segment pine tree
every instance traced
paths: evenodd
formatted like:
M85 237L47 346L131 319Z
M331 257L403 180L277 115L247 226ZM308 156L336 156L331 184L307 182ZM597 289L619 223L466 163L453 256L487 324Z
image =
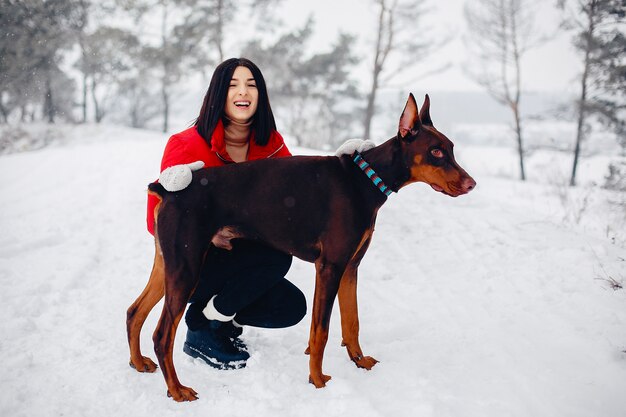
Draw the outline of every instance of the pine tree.
M138 39L131 33L125 30L105 26L101 26L92 33L84 36L82 40L82 55L78 65L82 70L85 83L89 83L88 90L91 94L91 99L95 122L100 123L123 91L120 86L127 78L137 76L136 66L140 64L135 57L141 52L141 46Z
M59 68L62 57L62 51L72 46L70 24L76 11L75 4L72 0L48 0L44 2L36 0L0 0L0 26L3 32L0 41L0 121L7 122L10 114L16 109L22 109L22 119L26 118L27 114L35 115L37 107L51 124L57 115L71 116L71 95L75 86Z
M359 119L356 114L354 101L360 97L355 81L350 77L352 67L359 62L353 50L355 38L341 33L328 52L322 52L309 56L305 54L307 44L313 32L314 22L310 19L303 27L293 32L282 35L275 42L266 47L258 40L249 43L242 53L260 66L265 76L272 102L272 106L279 109L276 113L286 125L285 131L293 135L301 146L321 147L325 144L334 147L353 135L353 123Z
M626 0L559 0L558 5L565 12L564 23L566 28L575 30L574 44L582 58L582 72L580 80L580 95L577 105L577 129L570 185L575 186L579 157L586 135L590 128L590 119L595 118L613 130L619 139L622 147L626 149L626 34L625 30Z

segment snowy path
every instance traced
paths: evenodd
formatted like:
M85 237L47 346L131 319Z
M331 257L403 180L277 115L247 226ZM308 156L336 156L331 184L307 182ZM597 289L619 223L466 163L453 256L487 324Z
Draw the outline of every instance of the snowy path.
M166 397L162 374L142 375L129 369L125 327L125 311L144 286L151 267L153 244L144 227L145 187L155 174L165 138L156 134L94 127L88 143L73 142L39 151L0 157L0 318L0 351L5 365L0 390L0 416L168 416L209 414L223 416L481 416L582 416L623 417L626 411L626 292L610 290L601 279L602 267L617 278L626 276L626 250L597 234L561 225L553 214L557 206L550 188L474 175L480 186L470 195L451 200L422 185L413 186L392 197L380 213L372 245L360 269L359 297L362 347L382 362L369 372L355 368L340 345L339 317L335 308L323 369L334 377L325 390L316 390L307 383L308 357L302 354L307 342L310 316L298 325L284 330L248 329L243 335L253 355L246 369L234 372L216 371L182 354L184 325L179 328L175 359L180 380L200 392L200 401L179 405ZM314 271L312 265L296 261L288 277L304 291L311 306ZM143 351L154 359L150 337L161 309L157 308L148 319L142 335Z

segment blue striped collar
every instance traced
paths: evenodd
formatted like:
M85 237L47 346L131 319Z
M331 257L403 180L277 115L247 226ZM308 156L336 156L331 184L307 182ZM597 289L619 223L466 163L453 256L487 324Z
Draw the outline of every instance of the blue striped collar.
M376 173L370 165L363 158L357 151L353 155L353 161L367 176L378 189L387 197L391 195L392 191Z

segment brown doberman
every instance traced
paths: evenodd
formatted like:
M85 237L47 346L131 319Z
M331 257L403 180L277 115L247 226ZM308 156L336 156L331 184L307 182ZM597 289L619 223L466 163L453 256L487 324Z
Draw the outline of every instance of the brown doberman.
M168 395L177 401L197 400L197 393L179 382L173 363L173 348L176 329L198 281L201 264L210 244L229 249L231 239L242 238L258 240L306 261L316 263L316 279L309 344L306 353L310 354L310 382L321 389L331 377L322 373L323 355L328 336L330 318L335 296L339 297L343 343L351 360L360 368L371 369L377 362L374 358L364 355L359 343L359 325L357 305L357 269L370 244L378 210L390 194L413 182L426 182L435 190L454 197L467 193L477 184L454 160L452 142L433 127L429 112L429 98L427 94L420 113L411 93L400 119L398 134L384 143L360 154L338 156L300 156L255 161L196 171L189 187L178 192L168 193L157 183L150 184L148 189L162 199L156 209L155 258L148 285L127 312L127 327L131 358L130 365L140 372L154 372L157 367L153 361L141 355L139 337L143 323L154 305L165 295L165 300L161 316L153 337L156 354L168 388Z

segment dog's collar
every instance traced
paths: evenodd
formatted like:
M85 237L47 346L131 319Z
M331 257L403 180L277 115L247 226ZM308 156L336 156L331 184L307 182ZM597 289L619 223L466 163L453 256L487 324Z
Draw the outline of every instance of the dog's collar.
M386 196L391 195L392 191L376 173L366 160L357 152L355 152L352 157L353 162L361 169L378 189Z

